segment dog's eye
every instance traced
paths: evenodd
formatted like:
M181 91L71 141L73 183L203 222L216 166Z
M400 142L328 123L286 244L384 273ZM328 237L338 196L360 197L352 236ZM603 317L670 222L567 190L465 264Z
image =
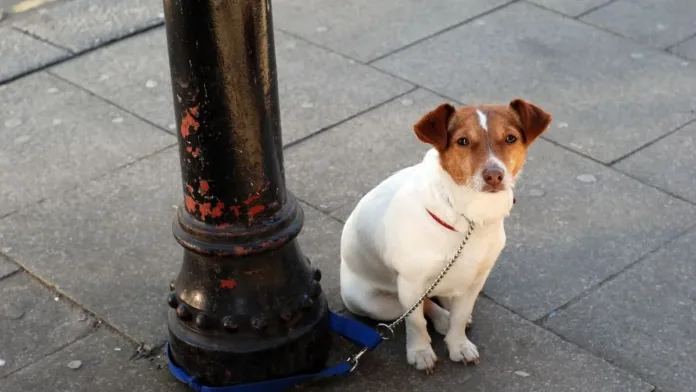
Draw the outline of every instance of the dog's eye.
M457 140L457 144L461 146L468 146L469 144L469 142L467 138L463 137Z
M506 136L505 141L506 143L511 144L517 141L517 137L511 134L510 134Z

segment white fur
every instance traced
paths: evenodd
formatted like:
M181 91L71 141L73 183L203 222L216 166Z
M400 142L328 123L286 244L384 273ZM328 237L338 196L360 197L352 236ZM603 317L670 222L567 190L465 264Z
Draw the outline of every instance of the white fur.
M488 131L487 120L487 116L483 112L478 109L476 111L478 118L480 126L484 129L483 130L487 132Z
M406 320L408 362L422 370L432 371L437 358L432 350L424 316L429 316L437 331L446 334L445 338L451 359L457 361L478 362L478 352L475 345L469 341L465 333L465 327L470 318L474 303L505 243L503 221L513 205L512 189L496 193L483 193L468 184L464 186L456 184L450 175L442 168L437 151L433 149L428 152L422 162L395 173L365 195L348 218L343 230L341 242L341 292L344 303L351 312L378 320L393 320L415 303L442 270L463 239L468 227L467 217L476 223L476 228L460 257L431 295L440 297L446 310L429 300ZM427 213L428 209L445 222L456 228L457 232L449 230L438 223Z

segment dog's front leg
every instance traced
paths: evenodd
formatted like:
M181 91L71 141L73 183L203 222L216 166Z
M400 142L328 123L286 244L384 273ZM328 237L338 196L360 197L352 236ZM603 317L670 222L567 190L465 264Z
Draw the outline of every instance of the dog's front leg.
M423 370L430 375L434 370L437 359L431 345L431 339L427 330L427 322L425 318L423 304L420 304L405 320L407 361L419 370ZM405 311L415 304L422 294L421 288L406 281L401 278L397 279L399 301Z
M445 338L449 353L450 359L455 362L461 362L479 364L479 355L477 347L470 341L466 335L466 327L468 322L470 322L473 309L477 297L483 286L483 281L475 285L469 290L465 294L452 298L450 313L450 326Z

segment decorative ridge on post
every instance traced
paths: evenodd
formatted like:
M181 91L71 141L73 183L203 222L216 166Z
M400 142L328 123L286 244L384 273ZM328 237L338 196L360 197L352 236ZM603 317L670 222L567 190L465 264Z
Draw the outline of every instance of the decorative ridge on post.
M304 216L301 207L285 186L271 7L270 0L164 0L165 18L183 186L184 202L173 223L174 236L184 249L183 263L176 281L170 285L168 326L172 359L189 374L208 386L222 386L259 381L318 371L326 362L331 344L327 303L319 282L321 275L302 254L296 239L302 228Z

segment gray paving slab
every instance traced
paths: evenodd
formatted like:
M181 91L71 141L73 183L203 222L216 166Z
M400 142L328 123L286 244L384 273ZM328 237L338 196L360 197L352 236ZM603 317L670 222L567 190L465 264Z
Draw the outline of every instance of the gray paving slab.
M639 179L644 182L657 186L679 196L696 203L696 185L693 180L696 175L696 158L693 153L696 143L696 123L691 123L678 131L615 164L614 167Z
M696 289L692 283L696 278L696 232L692 231L655 253L602 287L558 314L547 322L548 326L577 344L656 385L661 392L696 392L696 316L693 311L696 307Z
M683 57L687 58L691 60L696 60L696 36L683 42L677 45L670 49L674 53Z
M43 279L59 286L63 292L137 341L157 342L166 336L166 297L168 284L178 273L183 252L171 236L171 223L175 213L174 205L178 205L182 200L178 158L175 149L169 149L121 170L85 184L79 189L59 197L49 199L39 205L10 216L0 222L0 247L11 247L7 255ZM300 239L305 253L323 272L323 289L329 293L336 293L339 262L337 258L340 225L307 207L306 212L306 228ZM340 299L332 294L332 308L341 308Z
M572 17L576 17L582 14L611 2L613 0L528 0L531 2L556 11Z
M82 182L103 174L176 142L173 137L119 110L96 97L52 76L42 73L33 75L0 87L0 153L0 217L21 207L78 185Z
M346 2L315 0L275 0L274 5L274 23L282 29L361 61L370 61L416 41L477 16L509 2L509 0L447 0L435 2L424 0L410 0L404 1L386 0L375 2L368 0L355 0Z
M508 243L484 290L497 301L530 319L537 319L597 284L684 231L693 224L696 208L605 167L561 149L544 140L533 146L520 185L516 191L518 202L506 226Z
M427 149L426 145L419 141L412 130L413 124L424 114L446 100L423 90L417 90L338 126L328 131L287 149L284 154L289 187L302 199L324 211L329 212L358 199L390 174L402 168L419 162Z
M25 273L21 273L0 281L0 332L0 359L4 365L0 367L0 378L30 364L88 334L94 325L94 320L60 298Z
M376 66L464 103L505 102L516 96L528 99L549 110L555 117L548 137L568 147L605 162L611 162L696 117L696 68L685 66L683 60L657 50L653 50L547 10L525 3L516 3L467 25L456 28L376 62Z
M607 29L645 44L663 48L677 43L693 35L696 31L696 2L681 0L619 0L584 16L582 20Z
M373 69L291 37L278 31L275 37L279 79L279 92L284 143L292 142L369 108L410 89L411 85ZM51 71L74 82L167 129L175 129L166 42L164 29L157 30L129 39L56 67Z
M476 366L465 366L450 362L440 335L433 335L434 349L440 360L434 374L429 377L408 365L405 356L405 343L402 328L395 340L383 343L377 350L363 357L361 365L356 372L345 378L332 380L322 385L321 390L350 392L355 391L374 392L426 390L431 391L469 391L542 392L575 391L632 392L653 390L652 386L534 325L507 311L488 300L480 298L474 312L474 325L470 335L471 340L478 346L482 362Z
M0 379L0 388L4 392L91 392L97 389L104 392L184 392L188 390L170 377L163 358L131 359L136 350L130 343L103 328L98 331L35 363L13 374L5 379ZM67 365L80 360L81 366L77 369L72 369Z
M116 1L106 0L73 0L57 2L36 12L13 21L14 26L43 39L75 52L80 52L123 37L138 31L163 23L163 14L162 3L157 1L125 0Z
M23 33L15 30L8 26L0 27L0 57L2 60L2 65L0 68L0 83L45 66L68 56L69 52L41 41Z
M1 255L0 256L0 279L1 279L13 273L19 269L20 267L16 264L6 259ZM1 253L3 251L1 250L0 250Z
M517 190L517 204L507 224L508 244L484 291L498 302L531 320L539 318L625 267L680 233L692 224L696 215L696 208L621 174L541 139L531 150L525 173ZM398 100L363 115L287 150L285 156L291 185L303 199L344 219L350 211L349 205L396 170L421 160L425 147L413 136L412 125L421 115L441 103L442 99L419 90L404 97L409 106ZM315 154L320 148L324 154Z

